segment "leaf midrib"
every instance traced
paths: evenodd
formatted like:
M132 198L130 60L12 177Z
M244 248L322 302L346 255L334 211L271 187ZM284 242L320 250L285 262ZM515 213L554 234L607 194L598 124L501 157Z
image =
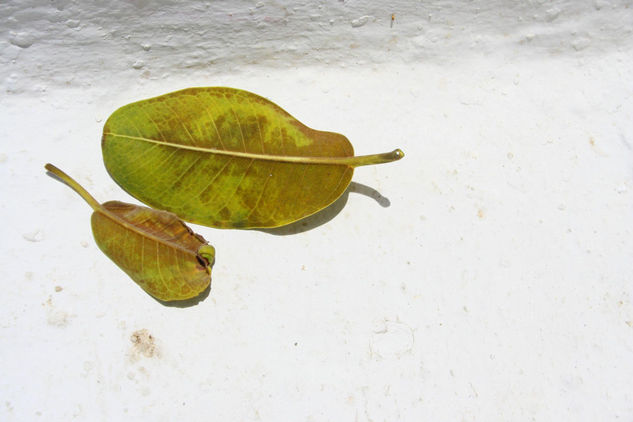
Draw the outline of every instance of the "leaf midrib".
M129 222L106 208L100 203L100 207L94 211L102 214L116 223L131 231L135 232L141 236L148 238L157 242L195 257L197 256L197 251L193 251L170 241L159 237L143 230L134 224Z
M288 156L268 154L262 154L227 150L205 147L199 147L190 145L186 145L142 137L119 134L111 132L104 132L104 135L140 141L176 148L207 153L212 154L256 160L260 160L295 163L333 165L338 165L353 166L357 157L352 156L342 157L324 157L302 156Z

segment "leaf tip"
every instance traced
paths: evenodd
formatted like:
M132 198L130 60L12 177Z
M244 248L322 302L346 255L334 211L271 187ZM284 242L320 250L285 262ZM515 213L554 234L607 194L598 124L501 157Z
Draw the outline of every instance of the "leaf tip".
M405 156L404 152L400 149L398 148L392 152L392 157L393 155L394 160L398 160L403 158Z
M197 254L200 260L207 265L205 267L209 268L213 266L215 259L215 249L212 245L206 244L202 244L198 249Z

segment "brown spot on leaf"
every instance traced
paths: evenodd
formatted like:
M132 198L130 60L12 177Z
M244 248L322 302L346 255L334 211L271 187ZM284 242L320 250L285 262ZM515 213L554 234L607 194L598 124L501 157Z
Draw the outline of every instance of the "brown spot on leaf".
M225 207L220 210L219 215L220 219L225 221L229 221L230 219L231 214L230 210L226 207Z

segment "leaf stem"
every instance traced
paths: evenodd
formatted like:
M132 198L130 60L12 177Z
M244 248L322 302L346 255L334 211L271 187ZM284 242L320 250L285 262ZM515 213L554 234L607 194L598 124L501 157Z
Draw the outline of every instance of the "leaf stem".
M399 160L403 158L404 154L402 150L397 149L393 151L386 153L368 155L351 157L346 160L346 164L355 167L378 164L387 163Z
M78 193L95 211L102 210L102 207L98 201L89 193L77 182L72 178L64 172L55 166L49 163L45 164L45 169L52 173L60 179Z

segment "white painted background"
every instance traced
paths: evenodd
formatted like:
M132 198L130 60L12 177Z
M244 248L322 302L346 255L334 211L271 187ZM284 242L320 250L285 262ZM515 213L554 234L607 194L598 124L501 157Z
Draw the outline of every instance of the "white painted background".
M212 2L136 1L11 0L0 3L0 154L2 235L0 239L0 420L143 420L388 421L439 420L488 421L633 420L633 4L632 0L520 1L216 1ZM166 307L151 299L97 249L89 229L90 208L69 188L45 175L43 163L53 162L83 183L98 199L134 201L109 178L101 162L100 129L110 113L123 104L188 86L230 85L265 95L311 127L345 133L361 155L403 148L406 158L394 164L357 169L351 192L323 214L281 233L218 230L193 226L217 248L211 294L192 308ZM141 330L152 335L154 346L144 349L130 340Z

